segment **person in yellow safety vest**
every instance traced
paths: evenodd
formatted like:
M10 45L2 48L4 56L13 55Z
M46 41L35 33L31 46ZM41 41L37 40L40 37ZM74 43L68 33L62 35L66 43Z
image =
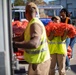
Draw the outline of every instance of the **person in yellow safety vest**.
M39 18L36 17L37 12L38 8L37 8L36 4L32 3L34 2L30 2L26 4L26 10L25 15L29 22L24 32L21 36L22 37L17 37L13 38L15 46L15 47L19 48L23 48L25 49L24 56L25 60L29 63L28 74L29 75L47 75L49 74L50 64L50 56L47 40L45 28L43 24L39 19Z
M51 32L49 38L48 36L49 42L49 47L51 60L50 73L49 75L55 75L55 68L57 62L58 66L56 66L60 68L58 68L59 72L59 75L66 75L65 69L65 65L66 57L67 53L65 40L67 35L66 36L67 31L68 30L66 30L63 36L63 37L58 36L54 36L55 31L53 31ZM52 17L53 22L56 23L60 23L60 18L57 16L53 16L55 17Z

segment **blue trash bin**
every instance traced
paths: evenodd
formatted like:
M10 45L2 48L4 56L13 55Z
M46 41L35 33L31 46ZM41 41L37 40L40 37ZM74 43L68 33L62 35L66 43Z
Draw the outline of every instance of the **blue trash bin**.
M40 18L40 19L44 25L45 26L50 22L52 21L51 18Z

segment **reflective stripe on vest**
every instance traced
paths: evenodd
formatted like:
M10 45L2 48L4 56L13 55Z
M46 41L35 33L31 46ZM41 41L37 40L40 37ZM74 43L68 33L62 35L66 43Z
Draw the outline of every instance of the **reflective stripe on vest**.
M27 50L25 51L29 54L39 54L41 52L47 51L46 47L45 49L43 48L42 50L38 50L34 51Z
M26 51L29 55L30 54L39 54L39 53L47 50L46 46L45 48L43 48L40 50L30 51L32 50L26 49ZM47 42L47 40L45 40L41 42L41 45Z
M41 42L41 45L46 42L48 41L46 40L45 40Z
M57 42L56 42L51 41L47 43L51 44L66 44L66 42Z

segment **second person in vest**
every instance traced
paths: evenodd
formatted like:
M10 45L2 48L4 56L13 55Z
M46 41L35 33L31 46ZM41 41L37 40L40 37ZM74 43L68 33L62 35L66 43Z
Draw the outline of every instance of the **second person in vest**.
M51 60L50 73L49 75L55 75L55 67L58 62L58 66L56 66L60 68L58 68L59 72L59 75L66 75L65 69L65 65L66 57L67 53L65 40L67 35L66 34L67 31L65 31L64 35L62 37L58 36L54 36L55 31L53 31L49 34L51 35L47 38L50 40L49 43L50 56L51 58L50 57ZM53 22L53 24L56 23L60 23L60 18L57 16L56 16L52 18Z

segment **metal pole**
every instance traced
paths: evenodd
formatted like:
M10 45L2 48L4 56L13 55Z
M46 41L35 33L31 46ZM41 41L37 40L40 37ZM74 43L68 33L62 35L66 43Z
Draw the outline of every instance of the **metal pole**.
M12 30L11 25L12 27L11 22L12 20L11 15L12 17L11 12L11 2L10 1L12 0L2 0L3 12L2 10L3 14L3 21L4 25L3 23L4 27L4 30L3 28L4 34L4 40L5 54L5 64L6 68L5 66L6 75L14 75L14 73L12 67L12 40L11 42L12 36L11 37L12 33Z
M12 62L13 57L13 53L12 44L12 24L11 26L12 20L12 16L11 12L12 14L11 7L11 0L7 0L7 6L8 10L7 8L8 12L8 18L9 16L8 21L8 32L9 36L8 34L9 38L9 51L10 55L9 53L10 57L10 67L11 75L14 75L13 64L13 60Z

